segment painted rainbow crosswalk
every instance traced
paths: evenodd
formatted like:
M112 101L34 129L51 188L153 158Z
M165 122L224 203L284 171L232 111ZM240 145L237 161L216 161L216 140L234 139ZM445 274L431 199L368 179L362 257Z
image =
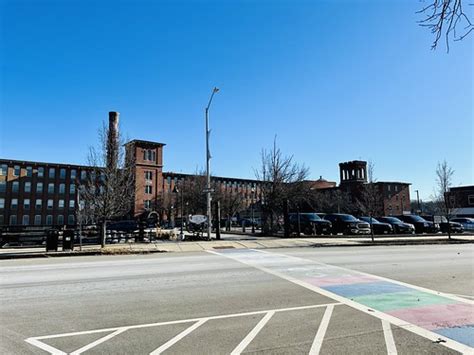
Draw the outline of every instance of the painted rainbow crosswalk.
M474 302L449 295L442 294L415 286L376 276L300 258L250 249L243 250L227 250L216 253L295 281L299 284L312 286L348 300L399 319L409 325L413 325L455 341L468 347L474 348Z

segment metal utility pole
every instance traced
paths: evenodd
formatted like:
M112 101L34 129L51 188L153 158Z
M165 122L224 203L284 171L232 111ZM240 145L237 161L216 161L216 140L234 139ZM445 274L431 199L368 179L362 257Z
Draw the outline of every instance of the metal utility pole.
M212 92L207 106L205 109L206 131L206 186L205 193L206 191L207 213L208 224L207 229L207 237L209 241L211 238L212 222L211 207L211 192L210 169L210 162L211 156L209 148L209 139L210 135L209 122L209 111L212 101L214 94L220 90L216 87L214 87Z

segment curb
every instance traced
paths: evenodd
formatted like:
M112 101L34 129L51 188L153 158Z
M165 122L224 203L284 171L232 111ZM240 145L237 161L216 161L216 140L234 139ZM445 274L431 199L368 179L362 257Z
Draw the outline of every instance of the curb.
M35 252L25 253L17 252L0 254L0 260L36 258L49 258L64 257L85 256L102 255L106 256L123 255L133 255L163 253L183 253L188 252L182 250L178 251L174 251L155 249L131 249L107 248L105 249L96 249L84 251L48 252ZM311 247L315 248L336 247L356 247L379 246L390 246L394 245L398 246L409 245L419 245L458 244L474 244L474 240L455 239L409 240L403 240L367 241L359 241L355 240L344 243L324 243L310 242L306 245L299 244L284 246L285 248L294 248ZM235 241L239 246L237 248L231 244L227 245L222 245L210 246L209 250L216 249L250 249L243 243ZM282 248L283 246L266 246L262 243L258 243L262 247L258 249L273 249Z

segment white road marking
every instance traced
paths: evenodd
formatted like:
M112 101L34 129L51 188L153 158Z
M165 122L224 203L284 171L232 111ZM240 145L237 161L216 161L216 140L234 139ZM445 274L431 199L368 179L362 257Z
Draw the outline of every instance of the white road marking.
M331 318L334 307L335 306L331 305L326 308L326 309L315 337L309 353L311 355L317 355L321 352L320 351L324 338L326 332L329 324L330 318Z
M436 333L407 322L385 313L375 310L346 298L321 288L300 280L288 275L239 259L228 254L223 254L210 250L206 252L223 257L226 257L234 260L291 282L320 294L368 314L389 322L399 327L426 338L430 340L435 341L444 346L462 353L472 353L473 348ZM282 256L314 263L327 266L333 266L326 264L320 263L310 260L280 254L272 253L265 251L253 249L247 249L255 252L269 254L273 256ZM399 282L394 282L406 286L420 289L424 291L426 289ZM465 302L470 302L467 300L456 297L450 297L448 298L461 300ZM359 274L363 274L384 279L377 276L359 272ZM334 266L336 268L353 271L352 270ZM430 293L441 294L431 290ZM392 281L389 278L384 280ZM445 342L439 342L440 339Z
M54 355L65 355L66 353L59 350L40 341L44 339L51 339L71 336L92 334L106 332L115 332L113 334L118 331L143 328L167 325L182 324L184 323L199 322L203 320L210 320L240 317L252 315L266 314L270 312L283 312L319 308L330 306L336 306L342 303L335 303L311 305L309 306L301 306L259 311L245 312L241 313L218 315L202 318L195 318L172 321L152 323L127 326L111 328L107 328L84 331L72 332L59 334L47 335L29 338L25 340L27 342Z
M158 355L160 354L172 346L186 336L192 332L203 324L209 319L207 318L200 320L180 333L176 336L155 350L150 353L150 355Z
M275 313L275 311L271 311L266 314L260 321L252 330L239 344L231 353L231 355L240 355L250 343L257 335Z
M114 332L103 337L93 342L88 344L73 352L69 354L71 355L78 355L112 338L119 334L123 333L128 329L126 328L120 328Z
M25 340L28 343L49 353L53 355L67 355L67 353L59 350L38 340L35 338L29 338Z
M385 320L382 320L382 324L385 341L386 342L387 352L388 355L397 355L397 352L395 343L392 332L390 323Z

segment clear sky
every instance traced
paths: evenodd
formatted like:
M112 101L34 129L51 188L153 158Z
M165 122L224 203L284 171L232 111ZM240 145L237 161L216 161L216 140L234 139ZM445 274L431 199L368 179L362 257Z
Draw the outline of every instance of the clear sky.
M0 50L1 78L0 95L0 158L85 164L88 147L97 143L97 130L112 109L121 112L121 131L129 137L166 143L164 154L164 170L191 173L205 165L204 109L214 84L220 88L211 108L212 173L216 175L253 178L262 147L271 147L275 134L282 150L310 168L312 177L339 181L338 162L357 159L370 160L375 163L375 176L380 181L403 181L412 183L412 192L418 188L424 201L433 193L436 163L445 158L455 171L454 184L473 184L473 37L452 44L448 55L443 46L434 52L430 48L432 38L428 30L418 26L420 2L412 0L332 0L174 1L0 0L1 27Z

